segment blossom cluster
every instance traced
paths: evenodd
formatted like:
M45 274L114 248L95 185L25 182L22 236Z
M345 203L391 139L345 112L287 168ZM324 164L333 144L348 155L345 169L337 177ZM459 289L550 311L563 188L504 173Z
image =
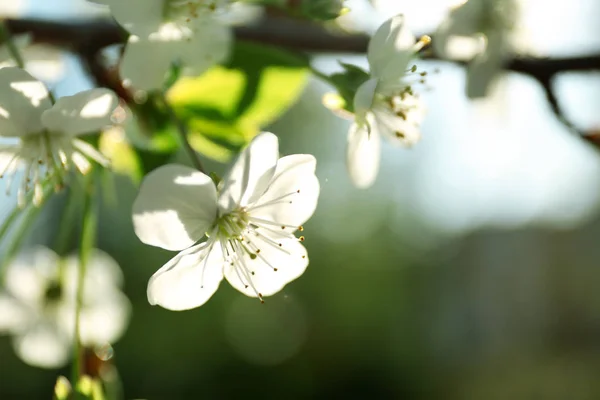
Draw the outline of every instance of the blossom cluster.
M296 154L280 157L278 137L268 131L256 135L239 154L222 181L200 170L177 164L162 165L145 175L133 204L132 217L135 233L142 243L178 253L150 278L147 289L148 302L173 310L186 310L206 304L224 279L242 294L259 299L276 294L306 271L309 261L301 231L317 207L320 188L314 155ZM27 362L49 368L65 364L74 339L91 346L114 341L122 334L129 316L129 303L121 292L122 277L116 263L101 251L94 251L83 280L76 277L84 270L76 258L62 259L47 249L36 249L9 264L0 298L0 331L13 333L16 352ZM71 170L88 175L95 165L110 167L110 161L99 149L95 135L119 122L116 114L126 112L117 95L108 88L95 88L55 99L44 83L32 76L26 64L0 59L0 153L8 156L0 177L6 177L9 193L18 176L18 205L26 208L30 196L35 207L43 204L47 185L59 189L68 184ZM383 22L371 38L367 48L368 71L343 63L344 72L323 77L338 90L343 105L330 108L351 118L346 145L346 165L351 182L359 189L372 186L378 176L383 141L402 147L410 147L419 142L426 108L419 92L426 75L415 63L421 51L431 43L429 35L417 39L410 31L402 14ZM228 59L232 51L233 35L229 15L235 2L231 0L88 0L104 6L128 35L119 64L120 90L165 95L170 75L175 69L178 76L198 76ZM450 13L449 19L439 28L436 51L447 54L452 37L485 35L486 46L473 57L468 92L474 98L482 95L508 53L506 6L497 0L472 0ZM340 13L342 1L316 2L309 11L321 16ZM11 52L0 48L0 58L10 58ZM175 112L170 112L174 125L182 125ZM83 304L78 304L77 293L83 289ZM78 334L74 326L78 318L81 322ZM500 20L499 25L483 23ZM181 131L185 146L186 133Z

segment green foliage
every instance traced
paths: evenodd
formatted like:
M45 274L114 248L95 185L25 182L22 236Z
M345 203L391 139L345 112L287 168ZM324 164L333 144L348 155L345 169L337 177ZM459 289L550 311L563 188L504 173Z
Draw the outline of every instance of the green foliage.
M343 4L345 0L308 0L300 2L301 11L302 15L308 18L318 20L325 21L334 19L344 14L345 8Z
M182 78L169 90L167 97L169 102L190 131L189 140L194 149L215 160L225 162L245 145L264 127L273 121L288 109L298 98L306 84L308 73L308 60L304 58L276 48L239 41L235 46L232 57L227 65L215 67L198 78Z
M287 13L294 16L319 21L327 21L335 19L344 14L348 9L344 5L345 0L304 0L300 1L296 0L249 0L250 3L254 3L269 7L273 7L282 9Z

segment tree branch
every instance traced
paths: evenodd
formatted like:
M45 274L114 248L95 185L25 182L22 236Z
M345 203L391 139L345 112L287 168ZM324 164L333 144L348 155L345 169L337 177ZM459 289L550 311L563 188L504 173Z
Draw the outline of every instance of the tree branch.
M252 26L235 28L235 35L238 39L263 43L309 53L332 53L365 54L370 37L361 34L339 35L309 21L277 16L269 16ZM93 60L99 50L107 46L125 42L128 34L112 21L99 20L71 23L30 20L6 20L7 24L12 33L31 32L34 41L64 47L83 56L88 68L94 66ZM600 141L596 135L587 135L576 128L563 114L551 83L557 74L563 72L600 70L600 53L586 56L565 58L546 58L518 57L508 61L505 66L505 70L529 75L538 81L543 88L552 110L557 117L568 128L600 148ZM112 83L107 76L102 76L102 71L92 69L92 73L99 83ZM433 54L428 54L423 58L446 61Z

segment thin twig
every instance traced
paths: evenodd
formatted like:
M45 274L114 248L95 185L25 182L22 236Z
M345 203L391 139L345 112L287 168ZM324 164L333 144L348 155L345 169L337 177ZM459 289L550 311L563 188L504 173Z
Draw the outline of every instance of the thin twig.
M181 141L184 148L195 167L195 168L204 173L206 173L203 166L201 161L198 155L189 142L188 137L188 131L187 127L176 114L166 98L163 93L161 97L162 101L171 121L174 123L180 136Z

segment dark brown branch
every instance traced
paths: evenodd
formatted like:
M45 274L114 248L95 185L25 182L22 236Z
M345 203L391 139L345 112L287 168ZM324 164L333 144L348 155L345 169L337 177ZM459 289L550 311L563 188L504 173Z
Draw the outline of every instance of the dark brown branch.
M256 25L236 28L235 35L239 39L252 41L279 46L298 51L313 53L366 53L369 37L365 35L338 35L318 25L302 20L283 17L269 16ZM123 43L128 35L113 22L103 20L69 23L29 20L7 20L9 28L14 33L29 32L33 34L34 41L56 45L67 48L83 56L88 68L94 66L93 60L100 49L113 44ZM551 108L559 120L572 131L576 131L583 137L600 147L600 143L594 135L587 136L566 119L561 110L551 83L557 74L563 72L600 70L600 53L586 56L565 58L544 58L520 57L510 60L505 66L506 70L529 75L538 81L544 89ZM108 83L109 76L96 76L101 70L90 71L100 83ZM434 55L427 55L427 59L441 60Z

